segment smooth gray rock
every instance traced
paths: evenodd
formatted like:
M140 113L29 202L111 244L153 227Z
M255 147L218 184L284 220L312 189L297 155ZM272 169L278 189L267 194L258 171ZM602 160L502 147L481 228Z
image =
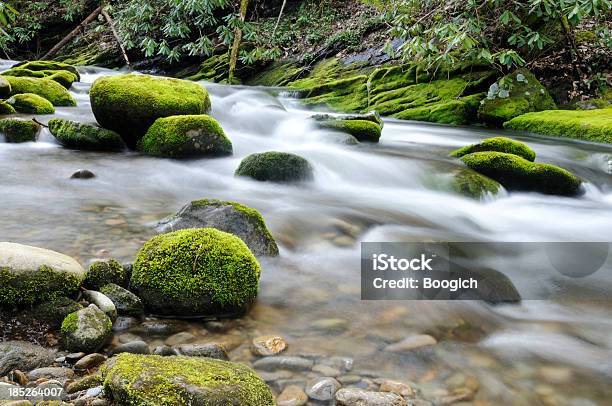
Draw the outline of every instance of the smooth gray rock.
M118 285L112 283L103 287L99 290L111 300L116 308L118 314L138 317L144 315L144 307L139 297Z
M335 399L338 405L345 406L408 406L408 402L402 397L394 393L384 392L379 392L367 391L362 389L352 388L344 388L337 391L335 395Z
M314 365L314 361L305 358L293 356L278 356L274 357L266 357L258 360L253 363L253 368L265 371L273 371L283 369L294 371L310 371Z
M87 290L83 292L83 298L90 303L95 305L108 316L111 320L115 320L117 317L117 310L112 300L104 294L100 292L92 290Z
M184 344L173 347L176 352L180 355L195 357L205 357L218 359L223 360L230 360L225 349L222 345L214 343L208 343L206 344Z
M341 388L341 384L335 379L331 377L322 377L320 378L316 378L310 381L306 385L306 392L309 397L313 399L323 401L327 401L333 399L336 392Z
M117 346L113 351L114 354L124 353L141 354L150 354L150 350L148 344L143 341L133 341Z
M21 341L8 341L6 342L0 342L0 376L4 376L14 369L18 369L25 372L38 368L52 365L57 354L55 350L47 349L37 345Z
M81 351L89 353L96 352L108 341L112 334L112 322L110 318L95 305L91 305L67 316L62 324L61 333L61 338L65 348L69 351Z

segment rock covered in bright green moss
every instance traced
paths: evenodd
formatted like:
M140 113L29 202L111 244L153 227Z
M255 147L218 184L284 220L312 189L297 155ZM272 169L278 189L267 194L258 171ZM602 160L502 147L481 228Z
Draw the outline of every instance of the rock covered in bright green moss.
M94 304L91 304L87 307L77 311L66 316L61 325L60 334L62 345L67 351L92 353L98 351L110 338L112 334L112 322L110 318Z
M540 192L546 194L568 196L574 196L582 194L581 179L564 169L550 164L534 163L516 155L499 152L476 152L460 158L468 167L502 184L508 190Z
M55 106L76 106L76 101L66 88L54 81L47 78L40 78L20 77L6 76L5 78L10 82L12 90L11 95L26 93L31 93L36 94L48 100Z
M313 119L316 121L323 122L336 119L347 120L361 120L370 121L377 124L382 128L384 127L384 122L380 115L377 111L372 111L367 113L361 114L356 114L340 116L336 116L329 114L317 114L311 117Z
M4 134L7 143L12 143L31 142L35 142L41 130L41 126L33 121L32 120L10 119L0 119L0 132Z
M122 265L114 259L109 259L105 260L98 260L92 263L89 268L87 274L84 284L87 288L97 290L110 283L114 283L121 286L125 286L127 284L126 273Z
M119 315L123 315L139 317L144 313L144 308L141 300L136 295L124 288L113 283L111 283L102 287L100 291L112 301Z
M11 92L11 86L9 81L5 78L0 76L0 99L4 99L10 96Z
M43 61L40 60L36 61L23 61L17 64L12 66L12 69L18 68L21 69L26 69L32 71L66 71L76 76L78 81L80 79L80 75L78 71L75 67L68 64L62 62L52 61Z
M98 126L80 123L64 119L53 119L48 122L49 130L59 143L68 148L80 150L105 151L118 151L124 149L125 145L121 137L113 131L98 127Z
M146 405L173 406L177 405L208 406L242 405L247 406L271 406L275 404L273 395L267 385L253 370L242 364L208 358L196 357L174 356L165 357L154 355L121 354L111 359L101 369L105 389L119 403L125 405Z
M313 179L313 169L310 163L305 159L297 155L289 153L271 151L271 152L258 153L250 155L243 159L235 173L236 176L249 177L259 181L269 181L283 183L306 181Z
M0 100L0 115L4 115L15 114L16 112L16 110L9 104L2 100Z
M139 142L138 147L139 151L154 156L173 158L184 158L208 156L222 156L231 155L233 150L231 142L217 121L208 115L183 115L162 118L158 118Z
M24 93L15 95L6 100L6 103L11 105L17 112L31 114L53 114L55 111L53 104L44 98L36 94L28 93Z
M472 170L467 169L463 170L453 171L450 186L453 191L467 197L475 199L482 199L488 196L494 196L503 188L498 182Z
M555 109L556 105L547 90L536 78L532 73L525 69L520 69L504 77L490 87L487 97L483 100L478 112L481 119L485 122L494 125L500 126L505 122L524 113Z
M243 315L257 297L261 269L257 260L243 241L236 236L211 228L187 229L157 236L146 242L139 252L132 268L131 288L141 298L146 309L159 315L231 317Z
M33 309L33 314L35 314L38 319L47 323L54 327L59 327L68 314L81 310L83 306L77 302L67 297L58 297L49 301L41 303Z
M317 123L320 128L330 129L345 132L349 134L361 142L370 142L377 143L381 137L382 129L380 125L371 121L363 120L330 119Z
M1 73L2 76L31 77L34 78L47 78L56 82L60 84L66 89L70 89L73 83L78 81L78 77L74 74L68 71L64 70L53 70L33 71L28 69L18 68L14 68L7 71Z
M475 152L492 151L508 153L520 156L529 161L534 161L536 156L535 152L524 143L505 137L494 137L483 140L479 143L466 146L451 152L450 156L459 158L465 155Z
M6 242L0 242L0 305L25 305L52 300L58 297L67 296L77 291L85 277L85 271L77 261L70 257L50 250L24 245Z
M119 133L130 148L135 148L138 142L157 119L177 115L196 115L208 113L211 106L209 95L205 88L200 84L183 80L141 75L130 74L101 77L95 81L90 91L90 98L93 112L99 124L103 127Z
M257 256L277 256L279 252L277 245L260 213L256 210L235 202L230 202L213 199L203 199L192 202L181 209L177 214L162 220L158 226L160 233L190 228L214 228L237 236L242 239L253 253Z
M576 138L588 141L599 142L612 143L612 109L608 108L606 109L588 110L555 110L524 114L504 124L506 128L553 136Z

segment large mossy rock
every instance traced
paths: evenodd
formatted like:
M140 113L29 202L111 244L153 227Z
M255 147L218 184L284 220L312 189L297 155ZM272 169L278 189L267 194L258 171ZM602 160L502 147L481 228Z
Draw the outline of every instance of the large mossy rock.
M249 207L233 202L222 201L214 199L204 199L202 200L194 201L184 207L176 214L160 222L157 230L164 232L192 228L214 228L240 237L256 256L277 256L279 252L277 245L266 225L264 219L258 211Z
M208 115L185 115L181 116L174 116L157 119L138 143L138 150L146 154L160 157L175 158L187 158L209 156L222 156L231 155L233 150L231 142L217 121Z
M0 132L4 134L7 143L35 142L42 128L40 125L31 120L9 119L0 119Z
M483 100L478 111L479 116L481 120L492 125L500 126L505 122L526 113L555 109L556 105L547 90L536 78L532 73L525 69L519 69L513 73L504 77L490 87L487 97Z
M80 123L64 119L53 119L48 122L49 130L59 143L68 148L80 150L103 151L118 151L124 149L125 145L121 137L116 132L92 125Z
M235 176L248 177L260 181L267 181L284 183L308 181L313 179L313 169L310 163L305 159L297 155L289 153L271 151L271 152L258 153L250 155L243 159L235 172Z
M70 257L50 250L7 242L0 242L0 305L23 305L52 300L57 297L69 295L77 291L85 277L85 271L77 261Z
M534 161L536 157L536 153L524 143L504 137L495 137L493 138L489 138L484 140L479 143L466 146L451 152L450 156L459 158L463 156L476 152L490 151L501 152L517 155L529 161Z
M11 92L11 86L9 81L5 78L0 76L0 99L4 99L10 96Z
M344 132L349 134L359 141L362 142L368 142L377 143L382 135L382 129L380 125L368 120L357 120L335 119L331 119L318 122L318 126L321 128L334 130Z
M516 155L499 152L476 152L460 158L468 167L502 184L508 190L540 192L546 194L568 196L574 196L582 194L581 179L566 170L556 166L548 164L534 163Z
M47 78L38 78L22 77L4 76L11 83L11 95L27 93L32 93L42 97L48 100L55 106L76 106L76 101L66 88L54 81Z
M205 114L209 112L211 105L208 93L204 87L197 83L176 79L131 74L102 77L95 81L90 91L90 99L93 112L99 124L103 127L119 133L130 148L135 148L138 142L157 119L177 115L192 115Z
M589 110L556 110L525 114L515 118L504 124L505 128L553 136L576 138L588 141L610 143L612 143L612 108Z
M222 317L240 316L246 312L257 296L261 269L257 260L243 241L234 235L210 228L187 229L157 236L146 242L139 252L133 266L131 280L131 288L141 298L146 309L155 314L191 317L199 316Z
M154 355L121 354L111 359L102 368L105 389L119 405L147 405L170 406L180 405L203 406L223 406L230 405L253 406L271 406L275 404L272 393L265 383L253 370L241 364L208 358L176 356L165 357Z
M90 304L89 306L70 314L63 320L60 331L62 344L66 350L73 352L81 352L92 353L97 351L108 341L112 334L112 321L107 315L94 304Z
M7 71L2 72L1 76L33 77L34 78L47 78L56 82L60 84L66 89L70 89L73 83L78 81L77 75L65 70L51 70L35 71L27 69L19 68L14 68Z
M35 94L29 93L15 95L6 100L6 103L12 106L17 112L29 114L52 114L55 112L55 108L51 102L44 98Z
M12 69L16 69L16 68L42 72L59 71L66 71L76 76L77 80L80 80L80 75L78 71L75 67L65 63L53 61L24 61L12 66Z

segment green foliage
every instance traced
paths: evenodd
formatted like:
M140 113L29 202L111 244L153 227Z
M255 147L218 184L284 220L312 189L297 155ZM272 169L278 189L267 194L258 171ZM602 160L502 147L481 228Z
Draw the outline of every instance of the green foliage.
M450 156L458 158L475 152L494 151L513 154L521 157L529 161L534 161L536 156L535 152L524 143L504 137L495 137L486 139L477 144L469 145L456 150L451 153Z
M564 35L570 35L573 29L586 19L604 21L611 16L612 1L608 0L449 0L403 0L399 1L376 1L388 10L392 24L391 35L406 41L398 51L405 60L422 61L427 67L448 66L466 60L493 65L500 69L523 65L529 56L542 52L547 46L556 42ZM390 52L395 52L388 46Z

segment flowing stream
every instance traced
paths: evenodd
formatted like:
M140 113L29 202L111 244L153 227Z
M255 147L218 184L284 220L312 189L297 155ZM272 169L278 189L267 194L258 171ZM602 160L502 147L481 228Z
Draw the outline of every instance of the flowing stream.
M611 267L607 265L589 278L569 282L570 289L556 290L564 276L553 272L539 272L538 266L512 266L513 260L536 265L535 252L482 259L482 264L506 272L524 298L537 298L545 292L549 300L526 300L516 305L491 306L477 301L446 302L414 301L361 302L360 297L360 241L586 241L609 241L612 228L612 180L608 163L612 147L563 139L518 135L502 131L386 120L380 144L349 145L339 142L337 134L317 129L309 118L313 113L280 89L253 88L207 84L213 103L212 113L234 143L233 157L182 161L151 158L134 153L96 153L73 151L60 147L45 129L37 143L7 144L0 140L0 240L44 247L72 255L86 265L91 259L110 256L129 263L144 241L154 235L156 222L197 198L215 198L240 202L260 210L282 250L278 258L262 260L263 271L258 304L248 317L235 322L225 335L244 337L270 333L284 335L290 344L289 354L312 354L353 357L355 374L374 378L383 377L419 382L425 390L443 393L452 380L471 375L481 383L477 398L489 404L557 404L580 405L604 404L612 394L612 334ZM585 194L578 198L563 198L530 193L504 193L478 202L438 186L438 180L462 164L446 156L454 149L494 135L506 135L525 142L537 152L538 161L558 164L586 180ZM315 168L315 182L297 186L278 185L235 178L233 173L242 158L251 153L274 150L294 152L308 159ZM97 77L118 72L95 68L82 68L82 81L71 89L78 102L77 108L57 108L56 116L83 122L94 122L87 91ZM435 334L442 339L434 348L400 355L383 351L386 345L422 332ZM73 180L69 176L78 169L89 169L97 175L93 180ZM231 354L232 359L251 360L240 348ZM184 323L189 332L203 329L201 322ZM203 341L219 338L214 332L202 337ZM3 60L0 69L6 69L12 64ZM38 116L43 123L52 116Z

